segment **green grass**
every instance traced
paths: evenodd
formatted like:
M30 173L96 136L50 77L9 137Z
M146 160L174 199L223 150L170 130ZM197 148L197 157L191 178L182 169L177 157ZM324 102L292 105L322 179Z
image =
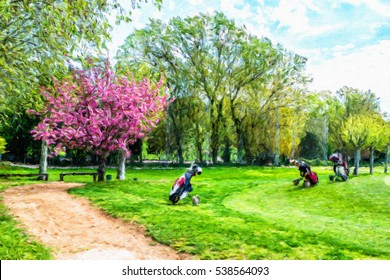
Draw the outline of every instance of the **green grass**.
M319 174L320 184L314 188L304 189L292 185L292 180L298 177L298 171L294 168L230 167L217 167L204 169L204 174L191 179L195 191L191 193L200 195L201 203L197 206L192 206L189 197L172 206L168 199L169 191L174 180L183 173L186 169L131 169L127 171L127 180L101 183L92 183L92 176L65 177L65 181L76 181L88 183L85 187L71 190L72 194L88 197L92 202L112 216L144 225L149 235L159 242L172 246L178 251L192 254L201 259L316 259L390 259L390 178L376 170L374 177L364 173L345 182L332 183L327 178L333 168L313 168ZM58 180L60 170L49 170L49 180ZM18 179L11 184L31 182L27 179ZM109 174L115 175L114 170L108 170ZM0 259L5 259L1 250ZM2 184L6 180L0 180L0 189Z
M179 251L198 255L202 259L389 259L390 255L390 209L390 188L385 183L385 175L371 176L364 174L345 183L341 182L337 183L329 182L327 177L331 172L331 168L317 168L321 183L314 188L304 189L292 186L292 179L297 177L298 171L293 168L261 168L257 167L227 168L205 168L203 176L193 178L194 194L201 196L201 204L196 207L191 205L190 198L180 201L178 205L171 205L167 199L171 184L184 170L129 170L128 180L124 182L112 182L102 185L89 183L86 188L73 189L72 193L88 197L97 205L113 216L137 222L145 226L148 232L155 240L171 246ZM136 175L137 181L131 180Z

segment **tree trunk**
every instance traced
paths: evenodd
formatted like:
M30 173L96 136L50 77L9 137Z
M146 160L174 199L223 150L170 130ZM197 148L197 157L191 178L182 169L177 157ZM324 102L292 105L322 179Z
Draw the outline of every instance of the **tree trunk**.
M243 149L244 144L242 127L243 119L246 117L240 119L237 117L236 116L234 112L234 107L231 111L232 113L232 117L235 125L235 129L236 135L238 139L237 148L237 157L236 162L239 163L243 163ZM233 107L234 106L232 102L231 107Z
M166 128L165 143L165 160L168 161L169 161L170 155L170 147L169 143L170 129L170 120L171 116L170 111L171 113L170 106L171 108L171 103L169 103L167 110L167 124Z
M356 176L359 174L359 170L360 154L360 147L356 147L358 148L355 148L355 155L354 168L353 175L357 175Z
M280 130L279 113L279 108L276 108L275 113L276 128L275 139L275 148L274 161L274 165L279 165L279 148L280 134Z
M224 144L223 161L226 163L230 163L231 161L231 144L230 140L228 136L225 136L224 139L225 144Z
M105 171L105 167L106 157L104 156L100 156L99 159L99 163L97 173L98 171L98 181L100 182L104 181Z
M293 120L292 131L292 135L291 150L291 159L294 159L295 157L295 136L296 138L295 133L295 123Z
M211 156L213 164L216 164L217 162L218 157L219 141L218 120L211 120L212 124L211 125L211 137L210 142Z
M195 140L195 144L196 148L197 156L198 159L201 164L203 163L203 148L202 150L203 142L203 136L201 130L200 132L200 127L198 123L196 123L195 126L196 130L195 131L196 138Z
M183 152L181 144L178 146L177 152L179 164L183 164L184 162Z
M323 131L323 151L323 160L325 161L325 165L327 165L328 159L328 147L329 129L329 117L330 116L326 115L325 116Z
M143 162L143 140L141 139L139 139L140 143L140 152L139 163L142 164Z
M121 149L118 154L118 160L117 175L117 179L120 180L125 180L126 178L125 171L126 153L125 151Z
M375 152L374 146L370 146L370 161L369 159L370 172L371 176L374 172L374 150Z
M200 163L202 164L204 162L203 157L202 151L202 147L201 143L197 141L197 143L196 147L198 156L196 157L198 158Z
M40 174L47 173L47 165L48 149L47 142L43 140L42 139L41 146L41 152L39 168L39 172ZM44 178L38 178L41 180Z
M181 139L182 141L182 130L178 126L181 125L181 121L180 119L178 120L179 124L176 124L175 120L176 119L172 118L173 131L175 140L177 147L177 153L179 164L183 164L184 162L184 160Z
M211 102L210 106L211 136L211 140L210 144L211 152L212 159L214 164L217 163L219 147L220 145L220 124L222 117L222 112L223 108L224 98L222 98L216 105L216 109Z
M174 129L175 138L177 147L177 151L178 161L179 164L183 164L184 160L182 146L181 141L181 137L178 132Z
M237 163L243 163L243 134L242 132L238 134L239 138L237 150Z
M384 173L388 173L388 166L389 150L389 146L390 146L388 143L386 146L385 160L385 164Z

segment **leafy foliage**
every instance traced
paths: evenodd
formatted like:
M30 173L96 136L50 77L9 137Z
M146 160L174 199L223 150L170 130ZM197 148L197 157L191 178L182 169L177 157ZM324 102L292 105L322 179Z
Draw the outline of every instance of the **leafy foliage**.
M6 142L4 138L0 137L0 154L3 154L5 151Z
M161 113L167 105L166 95L160 95L163 79L155 86L151 85L147 79L139 82L131 81L124 77L120 78L115 75L107 62L104 68L95 66L88 70L74 70L73 78L60 81L56 81L54 86L55 90L44 88L42 92L48 103L39 114L43 114L43 119L32 132L34 139L46 141L48 145L54 145L56 153L64 148L73 149L77 148L89 151L105 160L113 150L124 150L129 157L130 153L128 145L145 136L160 120Z
M118 53L118 69L125 69L147 65L154 72L161 71L166 74L169 93L175 100L168 109L169 119L167 133L173 133L178 156L182 162L182 151L185 146L196 145L198 154L206 145L205 150L211 154L212 161L216 163L220 147L224 145L226 151L234 144L241 152L245 147L247 154L252 148L257 154L256 144L247 140L253 135L252 126L256 126L256 133L253 137L257 139L264 130L259 115L264 118L268 110L280 106L288 106L284 102L274 105L277 100L285 100L292 93L293 89L298 89L306 82L302 72L307 59L289 52L280 46L274 47L268 38L259 38L250 35L244 27L237 26L234 21L229 19L223 14L218 12L213 15L202 14L189 18L174 18L166 24L159 20L152 20L144 29L136 31L128 37ZM199 100L203 102L201 116L194 114L188 114ZM195 143L189 143L185 136L189 133L195 134L201 137L202 141ZM272 145L267 144L266 148L271 149Z

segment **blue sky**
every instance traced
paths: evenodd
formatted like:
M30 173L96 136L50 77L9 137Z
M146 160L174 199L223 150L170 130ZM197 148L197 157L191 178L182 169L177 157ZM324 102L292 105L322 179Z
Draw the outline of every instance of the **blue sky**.
M390 0L384 0L215 0L163 0L163 8L159 11L151 4L143 4L142 8L133 12L133 22L115 27L112 33L113 40L110 45L111 51L114 55L116 49L135 28L139 29L146 25L151 17L167 21L171 18L177 16L184 17L207 12L221 11L228 17L235 20L237 25L244 25L252 35L268 37L274 44L280 43L286 48L308 58L307 71L312 77L313 81L309 88L313 90L330 90L334 92L345 85L363 90L372 90L381 100L381 108L390 114Z

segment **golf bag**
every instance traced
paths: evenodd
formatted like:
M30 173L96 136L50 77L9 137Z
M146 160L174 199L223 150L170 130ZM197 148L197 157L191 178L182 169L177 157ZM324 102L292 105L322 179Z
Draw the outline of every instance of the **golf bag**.
M311 171L309 175L308 173L307 179L310 181L311 185L314 185L318 183L319 179L318 180L318 175L313 171Z
M291 160L290 162L295 164L298 168L299 169L301 178L300 178L293 180L294 185L298 185L301 180L304 179L303 187L308 187L313 186L317 184L319 180L317 174L313 171L311 169L309 165L303 161L297 160Z
M335 169L335 175L330 175L329 177L331 181L347 181L348 176L348 172L343 165L336 165L334 171Z
M303 187L308 187L316 185L319 181L318 176L315 172L311 171L309 172L311 173L306 173L303 177L293 180L293 183L296 187L303 178L304 180Z
M335 175L330 175L329 178L332 181L347 181L347 180L349 173L349 169L346 161L344 160L343 159L341 154L339 153L334 153L329 156L329 160L331 160L334 164L333 170L334 170Z
M180 200L186 197L193 189L191 183L190 185L190 181L193 176L200 175L202 172L202 168L198 166L193 164L187 171L187 172L178 178L174 183L172 187L170 192L169 199L174 204L175 204Z
M186 190L185 185L185 175L183 175L177 179L174 183L170 192L169 199L174 204L175 204L181 199L185 198L187 195L189 191L184 191ZM192 191L192 186L191 189Z

